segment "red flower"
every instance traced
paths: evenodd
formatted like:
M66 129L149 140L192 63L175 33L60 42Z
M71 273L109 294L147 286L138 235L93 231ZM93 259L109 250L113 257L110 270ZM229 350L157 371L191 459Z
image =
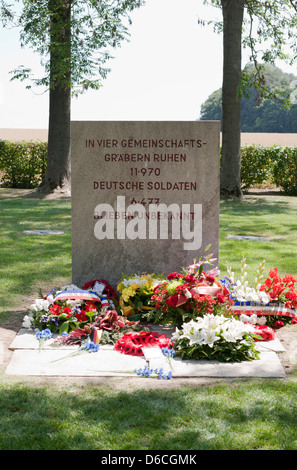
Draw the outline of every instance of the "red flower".
M275 338L275 333L273 329L267 326L263 325L256 325L255 328L255 333L260 336L261 336L262 339L260 340L256 338L255 339L256 343L258 341L267 341L274 340Z
M189 274L184 277L185 281L194 283L196 282L196 278L193 274Z
M280 282L281 280L280 275L279 277L277 268L275 268L269 271L269 277L275 280L275 282Z
M222 294L217 294L217 301L220 303L224 303L226 300L224 295Z
M82 311L80 312L75 314L75 317L78 321L83 322L88 320L88 318L85 313L86 312Z
M62 311L61 313L66 314L68 317L71 316L71 307L69 307L65 306Z
M179 295L175 294L171 296L166 300L167 305L171 307L176 307L176 306L178 302L178 296Z
M54 315L58 315L60 314L60 310L63 308L58 304L53 304L53 305L50 309L49 307L50 312Z
M84 310L88 312L91 311L97 310L97 307L95 303L91 301L87 301L85 304L85 308Z
M178 273L177 272L173 272L171 273L167 276L168 280L176 279L178 277Z
M292 282L292 284L296 283L297 282L297 278L291 275L285 275L283 279L283 282L286 283Z
M142 356L143 354L143 352L141 348L137 348L135 352L135 355L138 356Z
M277 329L282 327L284 326L284 322L281 320L276 320L273 325L275 329L276 328Z
M292 301L297 299L297 292L292 292L290 291L286 293L285 296L287 299Z
M215 278L213 276L209 275L207 275L206 279L207 281L212 283L215 282Z
M117 342L114 347L115 350L121 353L126 354L138 356L142 356L143 354L142 348L145 347L159 346L160 347L173 347L173 342L164 334L160 335L155 332L149 332L143 331L138 333L132 334L124 334Z
M154 346L156 343L156 338L153 336L146 336L144 339L144 346L148 347L149 346Z
M291 324L296 324L297 322L297 317L293 317L291 321Z

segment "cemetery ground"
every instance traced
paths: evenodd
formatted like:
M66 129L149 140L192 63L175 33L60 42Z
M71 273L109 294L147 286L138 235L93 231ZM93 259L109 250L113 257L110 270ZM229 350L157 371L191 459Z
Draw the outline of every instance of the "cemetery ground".
M287 376L280 379L246 378L196 378L164 380L136 377L24 377L8 376L4 373L12 352L7 349L20 328L27 309L42 290L46 294L54 287L71 283L71 202L67 197L49 198L37 197L33 191L0 188L0 213L1 227L0 250L1 295L0 306L0 341L3 346L0 368L0 450L251 450L292 450L297 448L296 428L297 422L297 325L289 325L278 330L277 336L286 348L279 356ZM297 225L296 213L297 199L277 192L251 192L241 201L221 201L220 222L220 254L219 267L222 275L226 273L226 262L238 273L242 256L246 258L250 275L255 272L260 262L265 258L265 274L276 266L282 275L297 273L296 241ZM43 235L26 233L32 230L54 230L62 233Z

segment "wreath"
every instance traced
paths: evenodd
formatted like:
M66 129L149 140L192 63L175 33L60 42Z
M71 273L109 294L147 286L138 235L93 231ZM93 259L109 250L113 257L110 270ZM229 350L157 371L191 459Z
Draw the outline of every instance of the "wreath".
M158 346L161 348L165 348L169 349L174 347L172 340L168 338L165 334L158 334L157 332L145 331L141 331L137 333L132 333L124 334L117 342L113 349L123 354L131 355L136 356L144 356L142 349L144 347L154 347Z
M115 289L105 280L95 280L85 283L82 289L86 290L91 289L93 288L96 282L106 285L103 291L104 295L106 295L108 299L117 299L118 297L118 295Z

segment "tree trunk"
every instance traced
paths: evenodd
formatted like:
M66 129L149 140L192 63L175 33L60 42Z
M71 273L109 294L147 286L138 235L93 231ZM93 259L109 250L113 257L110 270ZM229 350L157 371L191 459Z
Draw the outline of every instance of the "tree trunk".
M223 22L224 27L223 40L223 53L224 57L223 68L222 103L222 146L221 179L220 186L222 197L231 197L242 198L240 170L241 162L241 101L238 95L238 87L240 82L241 72L241 65L242 31L245 0L222 0Z
M49 106L48 154L47 159L47 166L44 183L41 190L48 192L52 192L56 190L62 190L70 194L70 124L71 102L71 86L70 82L71 68L71 34L70 30L71 10L71 0L48 0L49 9L52 14L51 25L50 75Z

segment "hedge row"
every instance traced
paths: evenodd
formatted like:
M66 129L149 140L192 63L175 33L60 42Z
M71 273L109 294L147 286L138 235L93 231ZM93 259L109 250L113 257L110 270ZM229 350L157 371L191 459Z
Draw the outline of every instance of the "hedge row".
M241 172L242 190L247 190L254 185L262 185L266 183L272 183L279 187L288 194L293 195L297 195L297 147L283 147L279 146L263 147L259 145L241 147ZM47 154L47 142L13 142L0 140L0 180L6 186L17 188L35 188L41 183L45 175Z
M286 194L293 195L297 195L297 147L285 147L277 146L265 147L252 145L254 146L245 146L241 148L241 173L242 189L247 190L254 185L262 185L266 183L271 183L282 189Z
M0 177L1 183L7 187L20 188L36 188L42 181L45 175L47 156L47 142L31 141L14 142L2 140L0 140Z

